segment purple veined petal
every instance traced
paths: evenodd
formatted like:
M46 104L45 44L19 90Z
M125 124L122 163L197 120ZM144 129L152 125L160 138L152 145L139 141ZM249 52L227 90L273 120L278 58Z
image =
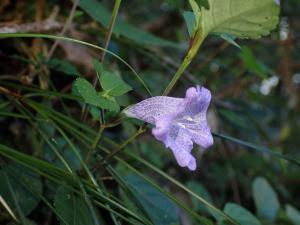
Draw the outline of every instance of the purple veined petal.
M129 117L131 117L139 119L149 123L154 124L157 119L158 118L165 115L176 112L177 109L180 104L183 100L182 98L178 98L163 96L158 96L150 98L149 98L131 106L123 111Z
M196 161L194 157L192 156L191 152L193 147L193 143L190 137L187 132L183 129L179 128L177 136L176 139L169 143L169 147L170 147L175 157L178 164L182 167L187 167L191 170L195 170L196 168Z
M180 107L185 109L183 113L181 114L186 115L194 116L200 113L200 114L205 115L211 100L211 94L209 90L204 87L200 87L198 85L195 89L195 87L188 88L186 92L186 95L183 102L182 102Z
M207 125L206 121L205 123L201 124L198 125L198 129L189 129L190 135L194 142L204 148L207 148L214 144L212 133L211 135L210 127Z
M156 139L165 143L166 147L168 147L168 139L172 138L171 135L173 133L177 131L173 131L171 130L175 128L171 125L173 118L173 114L170 114L168 115L159 116L155 121L155 126L152 130L152 133Z
M171 149L178 163L182 167L187 167L191 170L196 170L196 160L191 153L193 146L193 142L205 148L207 148L213 144L213 138L206 117L207 110L211 100L211 94L209 90L203 87L198 86L187 89L185 98L176 98L163 96L159 96L147 99L128 108L124 111L127 116L136 118L155 125L156 126L152 129L152 133L156 139L164 143L166 147Z
M206 115L209 104L211 100L211 94L209 90L203 87L196 86L198 87L192 87L186 90L186 96L182 104L185 109L177 118L177 121L180 126L188 131L190 136L194 142L204 148L207 148L213 144L213 138L211 134L210 128L208 125Z

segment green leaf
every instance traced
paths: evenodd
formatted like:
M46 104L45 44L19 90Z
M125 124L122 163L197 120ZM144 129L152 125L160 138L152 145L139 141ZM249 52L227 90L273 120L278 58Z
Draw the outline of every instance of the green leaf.
M95 224L93 220L93 218L89 209L83 198L84 197L77 196L65 188L64 187L60 187L57 192L54 201L54 206L58 215L59 215L60 223L63 225L91 225Z
M115 98L109 96L103 97L99 96L99 104L101 108L111 110L109 111L118 112L120 110L120 106L119 105L116 101Z
M178 217L176 213L176 209L174 205L165 195L145 181L139 177L134 175L129 175L124 179L128 186L130 187L131 191L138 200L140 204L146 212L152 222L156 225L169 225L173 224L178 223Z
M300 225L300 213L297 209L290 205L286 205L286 208L285 206L287 216L293 223L295 225Z
M278 211L280 207L280 206L276 192L274 190L265 178L261 177L257 177L254 181L252 185L252 192L257 210L258 215L264 219L272 221L276 219Z
M97 77L100 83L100 75L101 75L103 71L103 67L102 63L101 63L97 60L95 59L91 62L93 62L93 65L97 75Z
M213 202L212 201L211 197L207 189L201 183L193 181L189 181L187 184L187 187L194 192L200 196L201 196L206 200L209 202ZM194 207L195 210L203 212L207 212L207 208L203 203L199 202L196 198L192 197L192 203Z
M66 141L66 140L60 137L56 138L57 137L53 137L52 139L55 146L63 157L64 159L73 170L78 170L81 168L81 164L78 158L74 152L70 147ZM65 168L64 164L61 161L57 156L55 153L47 143L44 148L45 156L45 157L48 161L53 163L55 165L60 168Z
M105 91L107 95L112 96L120 96L126 93L131 90L133 89L119 77L114 74L107 71L103 71L100 77L100 82L102 87Z
M5 169L0 170L0 178L1 182L0 189L0 194L4 199L9 206L16 215L19 215L20 211L25 216L31 213L32 210L36 208L40 200L39 196L43 195L42 194L42 184L39 178L34 174L30 171L20 166L12 164L3 168Z
M101 94L104 97L111 96L115 97L120 96L126 93L132 89L128 84L123 81L120 77L108 71L104 70L103 66L99 61L95 60L94 59L93 63L99 80L101 85L105 92Z
M210 33L217 33L228 34L233 35L240 38L258 38L264 35L268 35L270 31L274 29L278 23L279 19L279 6L272 0L249 0L245 1L241 0L209 0L209 10L202 8L201 12L202 16L201 31L203 32L203 36L206 36Z
M236 37L234 35L228 34L222 33L224 34L216 34L218 35L225 40L231 44L235 46L240 49L241 49L241 46L235 41Z
M169 47L179 48L179 45L173 42L163 39L152 34L144 31L134 26L127 22L123 21L119 18L117 18L114 28L113 33L117 35L121 35L140 44L153 45ZM99 1L95 0L80 0L79 3L80 7L90 15L94 19L99 22L107 28L109 27L110 20L111 18L111 14Z
M195 32L200 26L201 14L201 10L198 4L195 0L189 0L189 2L192 8L194 16L194 24L193 35L191 36L194 36Z
M272 74L272 71L268 68L260 61L255 57L251 49L247 47L243 47L241 52L240 56L244 63L247 69L253 73L258 75L262 78L267 78L267 75L265 74Z
M68 75L76 76L80 76L79 72L78 71L73 65L66 61L60 59L52 58L54 59L50 59L47 63L47 66L54 70L62 72Z
M225 214L226 213L238 222L243 225L261 225L261 222L250 212L246 209L236 204L232 203L226 203L224 210Z
M195 16L193 12L189 11L184 11L183 14L183 16L185 20L187 27L190 38L191 37L193 36L195 29Z
M208 0L195 0L197 4L201 7L204 7L205 9L209 9L209 4Z
M86 103L105 109L112 111L119 111L119 105L115 102L114 98L105 98L99 95L98 94L95 89L86 79L82 78L77 78L74 84L74 86L76 89L75 93L76 92L83 98Z
M75 81L74 86L77 90L77 93L84 99L86 103L96 106L100 107L99 101L100 98L97 93L95 89L92 85L92 84L87 81L86 79L82 78L77 78Z

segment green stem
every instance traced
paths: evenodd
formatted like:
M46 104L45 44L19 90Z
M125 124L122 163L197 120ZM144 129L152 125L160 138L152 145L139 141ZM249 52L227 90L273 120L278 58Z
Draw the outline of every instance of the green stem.
M105 128L101 123L100 126L100 127L96 136L93 142L92 146L88 152L87 155L85 162L88 163L91 157L95 151L98 144L102 136L103 132Z
M115 0L115 2L111 18L110 23L109 25L107 34L105 38L104 49L107 50L109 43L111 39L112 34L115 23L117 17L121 2L121 0ZM105 58L106 52L104 51L102 52L101 53L100 62L103 62ZM93 86L96 87L97 83L97 78L100 76L95 76L93 82Z
M190 43L190 47L182 63L178 69L170 82L166 88L163 93L163 95L168 95L177 82L180 78L186 69L190 64L197 53L206 36L203 35L200 29L195 33L195 34Z
M108 30L108 31L105 42L104 48L107 49L110 41L111 39L113 28L117 17L121 2L121 0L116 0L114 6L112 14L112 16ZM105 56L105 52L102 52L101 61L102 63L104 60Z

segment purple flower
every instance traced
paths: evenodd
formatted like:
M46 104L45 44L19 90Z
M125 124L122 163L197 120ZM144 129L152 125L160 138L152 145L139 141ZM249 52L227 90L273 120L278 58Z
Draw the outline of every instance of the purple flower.
M185 98L179 98L163 96L158 96L147 99L132 106L125 110L125 114L130 117L136 118L155 125L152 132L156 139L163 142L167 148L171 149L178 163L182 167L187 167L191 170L196 170L196 161L194 157L191 153L193 146L193 142L205 148L207 148L213 144L213 138L206 117L207 109L211 100L211 94L209 90L203 87L198 86L187 89Z

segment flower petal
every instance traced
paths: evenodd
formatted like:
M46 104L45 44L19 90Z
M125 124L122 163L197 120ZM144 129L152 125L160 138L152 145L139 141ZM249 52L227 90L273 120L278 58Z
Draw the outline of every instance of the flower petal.
M154 124L156 120L160 117L168 114L173 113L177 110L179 105L183 102L183 98L178 98L163 96L158 96L150 98L149 98L134 105L124 110L124 113L129 117L131 117L139 119L149 123Z
M207 109L211 100L211 94L209 90L203 87L196 86L198 88L189 88L186 92L186 96L182 104L185 110L177 116L177 122L185 129L186 129L190 136L193 141L204 148L207 148L213 144L213 138L211 134L210 128L207 122L206 113L207 113Z
M169 147L170 147L176 159L178 164L182 167L187 167L191 170L195 170L196 168L196 161L194 157L192 156L191 151L193 147L193 143L187 132L183 129L179 129L178 134L175 140L174 141L169 143Z
M193 141L197 144L204 148L207 148L214 144L212 133L211 135L210 127L209 127L205 121L204 123L198 124L198 126L197 128L189 129L190 135Z

